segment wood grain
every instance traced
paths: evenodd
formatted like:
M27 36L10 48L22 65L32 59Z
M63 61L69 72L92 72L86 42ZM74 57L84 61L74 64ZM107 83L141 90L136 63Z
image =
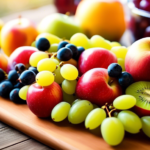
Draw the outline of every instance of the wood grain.
M103 139L100 134L100 130L98 128L98 131L91 133L87 130L85 128L83 124L77 125L73 125L71 124L66 120L60 123L55 123L53 122L49 119L41 119L37 117L30 111L26 105L17 105L10 101L0 98L0 108L1 120L7 124L8 124L30 136L39 141L47 145L56 149L75 150L79 149L82 150L100 150L98 149L105 150L150 150L150 141L142 132L139 134L126 134L125 138L121 144L115 147L112 147L107 144Z

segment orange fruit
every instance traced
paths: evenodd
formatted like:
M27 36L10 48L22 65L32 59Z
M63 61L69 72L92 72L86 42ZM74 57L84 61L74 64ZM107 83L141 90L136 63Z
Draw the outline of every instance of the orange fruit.
M126 28L126 24L125 17L124 9L122 3L118 0L84 0L79 3L75 16L76 20L80 23L82 29L84 30L85 34L90 37L97 34L100 35L106 39L110 40L111 41L117 41L120 39Z

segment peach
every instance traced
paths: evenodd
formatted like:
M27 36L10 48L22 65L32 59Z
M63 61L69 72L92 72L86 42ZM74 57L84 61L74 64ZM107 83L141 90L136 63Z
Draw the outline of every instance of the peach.
M1 47L4 52L7 56L11 56L9 55L17 48L21 46L30 46L35 39L38 34L36 28L32 22L25 18L17 18L19 19L12 20L8 22L8 23L4 25L1 31Z
M0 53L0 68L4 70L6 73L7 71L8 59L4 54Z

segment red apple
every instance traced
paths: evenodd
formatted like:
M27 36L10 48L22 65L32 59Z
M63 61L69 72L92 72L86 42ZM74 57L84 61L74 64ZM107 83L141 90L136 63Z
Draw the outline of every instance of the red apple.
M29 59L32 53L36 52L37 50L38 52L38 49L34 47L28 46L23 46L18 48L10 55L10 56L9 58L7 71L9 72L11 70L15 69L15 65L19 63L23 63L27 68L29 65Z
M31 85L28 90L27 97L27 104L29 108L36 116L41 117L49 117L54 106L58 104L58 103L62 101L63 97L62 90L60 86L55 82L50 85L51 86L43 87L39 86L37 83Z
M104 104L106 103L111 104L115 98L122 94L122 92L121 88L118 83L117 79L113 78L110 78L108 75L107 69L101 68L95 68L90 70L84 74L79 79L77 83L76 89L76 93L77 97L81 99L85 99L91 101L91 102L100 106L106 105Z
M30 46L35 39L38 34L38 33L34 24L29 20L28 19L19 17L20 18L15 19L10 21L4 25L1 31L1 47L4 52L7 56L11 56L9 55L17 48L21 46Z
M117 63L117 59L115 55L116 54L114 54L108 50L101 48L93 48L89 49L85 51L80 55L78 63L78 68L79 72L81 75L88 71L89 70L95 68L106 68L112 63Z
M148 38L144 38L137 41L131 45L127 53L125 60L125 68L127 72L131 74L135 82L136 81L150 81L150 68L149 70L150 64L150 37L146 37Z

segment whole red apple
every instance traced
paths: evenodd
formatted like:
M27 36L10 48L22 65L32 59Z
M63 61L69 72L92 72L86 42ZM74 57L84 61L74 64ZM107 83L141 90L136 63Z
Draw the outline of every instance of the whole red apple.
M104 104L106 103L111 104L115 98L122 94L122 90L118 83L117 79L113 78L110 78L108 75L107 69L101 68L95 68L90 70L84 74L79 79L77 83L76 89L76 93L77 97L81 99L85 99L91 101L91 102L100 106L106 105Z
M125 60L125 68L127 72L131 74L135 82L136 81L150 81L150 68L149 70L150 64L150 37L146 37L148 38L144 38L137 41L131 45L127 53Z
M93 48L89 49L85 51L80 55L78 63L78 68L80 75L84 74L86 72L91 69L96 68L106 68L112 63L117 63L117 59L115 55L115 53L114 55L111 51L101 48Z
M54 106L58 104L58 103L62 101L63 97L62 90L60 86L55 82L53 82L50 86L44 87L39 86L37 83L31 85L28 90L27 97L27 104L29 108L36 116L41 117L49 117Z
M34 47L28 46L23 46L18 48L10 55L10 56L9 58L7 70L9 72L11 70L15 69L15 65L19 63L23 63L27 68L29 65L29 59L31 55L31 54L37 51L38 51L38 49Z

